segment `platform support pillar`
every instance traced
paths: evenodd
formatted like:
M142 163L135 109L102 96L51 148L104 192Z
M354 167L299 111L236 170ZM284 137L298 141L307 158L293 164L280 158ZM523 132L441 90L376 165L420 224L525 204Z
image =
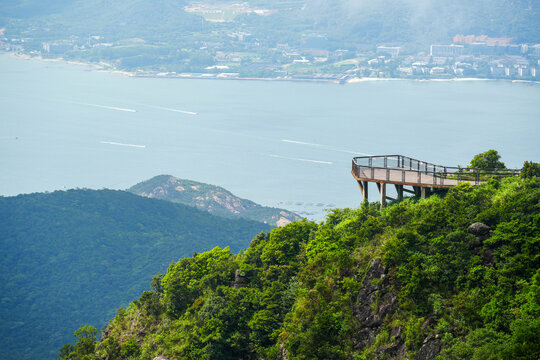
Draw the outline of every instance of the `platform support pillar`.
M379 187L380 193L380 204L381 208L385 206L386 206L386 183L381 183Z
M397 199L398 201L402 201L403 200L404 192L404 186L402 185L395 185L396 190L397 194Z
M426 189L425 187L421 187L421 198L424 199L426 198Z
M368 200L369 193L368 192L369 187L368 186L369 183L366 181L362 181L358 180L357 182L358 184L364 201Z
M364 185L364 200L366 201L370 201L368 200L369 196L369 190L368 192L369 188L368 186L369 182L367 181L363 181Z

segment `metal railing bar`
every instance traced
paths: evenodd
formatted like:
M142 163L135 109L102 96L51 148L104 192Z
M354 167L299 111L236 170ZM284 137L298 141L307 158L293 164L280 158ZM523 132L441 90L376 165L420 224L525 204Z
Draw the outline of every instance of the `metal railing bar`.
M354 157L353 161L357 162L357 159L368 159L371 166L373 159L380 158L384 159L393 158L397 158L402 159L397 162L401 165L397 166L404 166L405 159L409 159L409 167L413 168L412 164L415 160L419 166L421 164L426 166L426 168L433 167L434 171L437 167L442 168L447 170L450 169L454 169L462 171L480 171L483 173L495 172L498 173L504 173L504 171L514 174L519 173L522 169L494 169L472 168L465 168L446 166L438 165L399 155L376 155L374 156L368 156Z

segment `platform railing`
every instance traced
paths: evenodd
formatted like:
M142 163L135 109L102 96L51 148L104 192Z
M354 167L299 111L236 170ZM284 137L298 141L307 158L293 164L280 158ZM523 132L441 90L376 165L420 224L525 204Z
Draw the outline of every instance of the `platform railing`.
M352 163L352 170L355 175L360 178L376 180L380 180L384 182L391 182L414 183L421 185L432 185L436 186L453 185L459 182L468 182L474 185L478 185L494 177L519 176L521 169L487 169L471 168L451 167L438 165L400 155L378 155L376 156L366 156L353 158ZM382 170L383 177L380 176ZM376 174L380 175L376 178Z

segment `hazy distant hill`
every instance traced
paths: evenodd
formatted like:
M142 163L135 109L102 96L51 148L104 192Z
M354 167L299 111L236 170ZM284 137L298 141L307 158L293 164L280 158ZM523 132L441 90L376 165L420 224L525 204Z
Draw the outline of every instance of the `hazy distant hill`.
M428 44L433 42L444 41L448 43L455 34L484 34L496 37L503 36L512 37L518 42L540 42L540 31L538 25L540 18L540 2L533 0L477 0L473 1L463 0L448 1L444 0L339 0L335 1L311 0L306 2L306 6L290 16L290 21L312 25L314 32L327 33L330 40L342 39L343 42L352 45L356 43L370 44L383 42Z
M239 198L223 188L216 186L178 178L168 175L160 175L131 187L128 191L141 196L160 199L197 207L198 208L209 212L215 215L231 218L245 218L263 222L275 226L282 226L294 221L301 220L301 217L294 213L286 210L277 208L265 207L248 200Z
M147 1L139 0L106 1L64 0L43 1L31 0L23 1L7 0L0 3L0 26L7 26L8 34L15 29L33 37L37 35L53 38L57 35L71 35L88 36L88 34L105 36L109 41L136 37L156 41L166 41L170 44L186 42L214 41L212 32L246 31L260 39L266 47L275 47L275 41L295 46L300 45L329 47L387 42L428 44L434 41L449 41L456 33L512 37L518 42L540 42L540 2L535 0L478 0L474 1L460 0L451 1L439 0L274 0L237 1L233 0L210 1L162 0ZM216 4L247 3L251 6L275 11L271 16L259 16L252 13L235 16L233 23L212 23L195 14L185 12L183 7L193 4Z
M127 192L106 190L72 190L0 198L0 247L2 255L0 266L0 359L53 359L61 345L71 341L73 332L82 323L100 327L113 316L117 308L124 306L142 291L148 289L152 274L165 271L170 262L218 246L222 247L230 246L234 253L246 247L255 234L271 229L268 225L243 219L226 219L180 204L137 196Z
M56 0L44 2L35 0L17 1L9 0L0 4L0 27L3 22L8 22L8 33L11 27L15 27L27 34L29 29L34 36L55 38L59 38L72 35L82 36L95 35L105 36L110 40L114 40L138 37L157 41L172 38L201 24L199 18L187 13L183 9L187 2L180 0L123 0L119 1L97 0L93 1L77 0ZM9 22L9 19L24 19L23 23L19 21Z

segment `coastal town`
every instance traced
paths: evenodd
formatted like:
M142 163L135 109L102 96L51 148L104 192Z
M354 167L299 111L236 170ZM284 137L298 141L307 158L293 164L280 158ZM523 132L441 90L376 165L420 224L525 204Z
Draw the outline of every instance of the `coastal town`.
M94 64L103 69L123 71L132 76L138 76L222 79L265 79L346 82L362 79L498 79L536 81L540 80L540 44L515 44L512 38L495 38L484 35L455 35L449 43L432 44L424 49L411 50L409 46L355 44L343 49L329 49L323 33L303 37L298 45L283 43L269 44L247 32L213 31L210 38L190 39L190 43L178 44L159 43L136 38L108 42L105 36L90 34L86 37L71 36L70 38L44 41L23 36L9 37L0 28L0 51L47 59L61 59Z

